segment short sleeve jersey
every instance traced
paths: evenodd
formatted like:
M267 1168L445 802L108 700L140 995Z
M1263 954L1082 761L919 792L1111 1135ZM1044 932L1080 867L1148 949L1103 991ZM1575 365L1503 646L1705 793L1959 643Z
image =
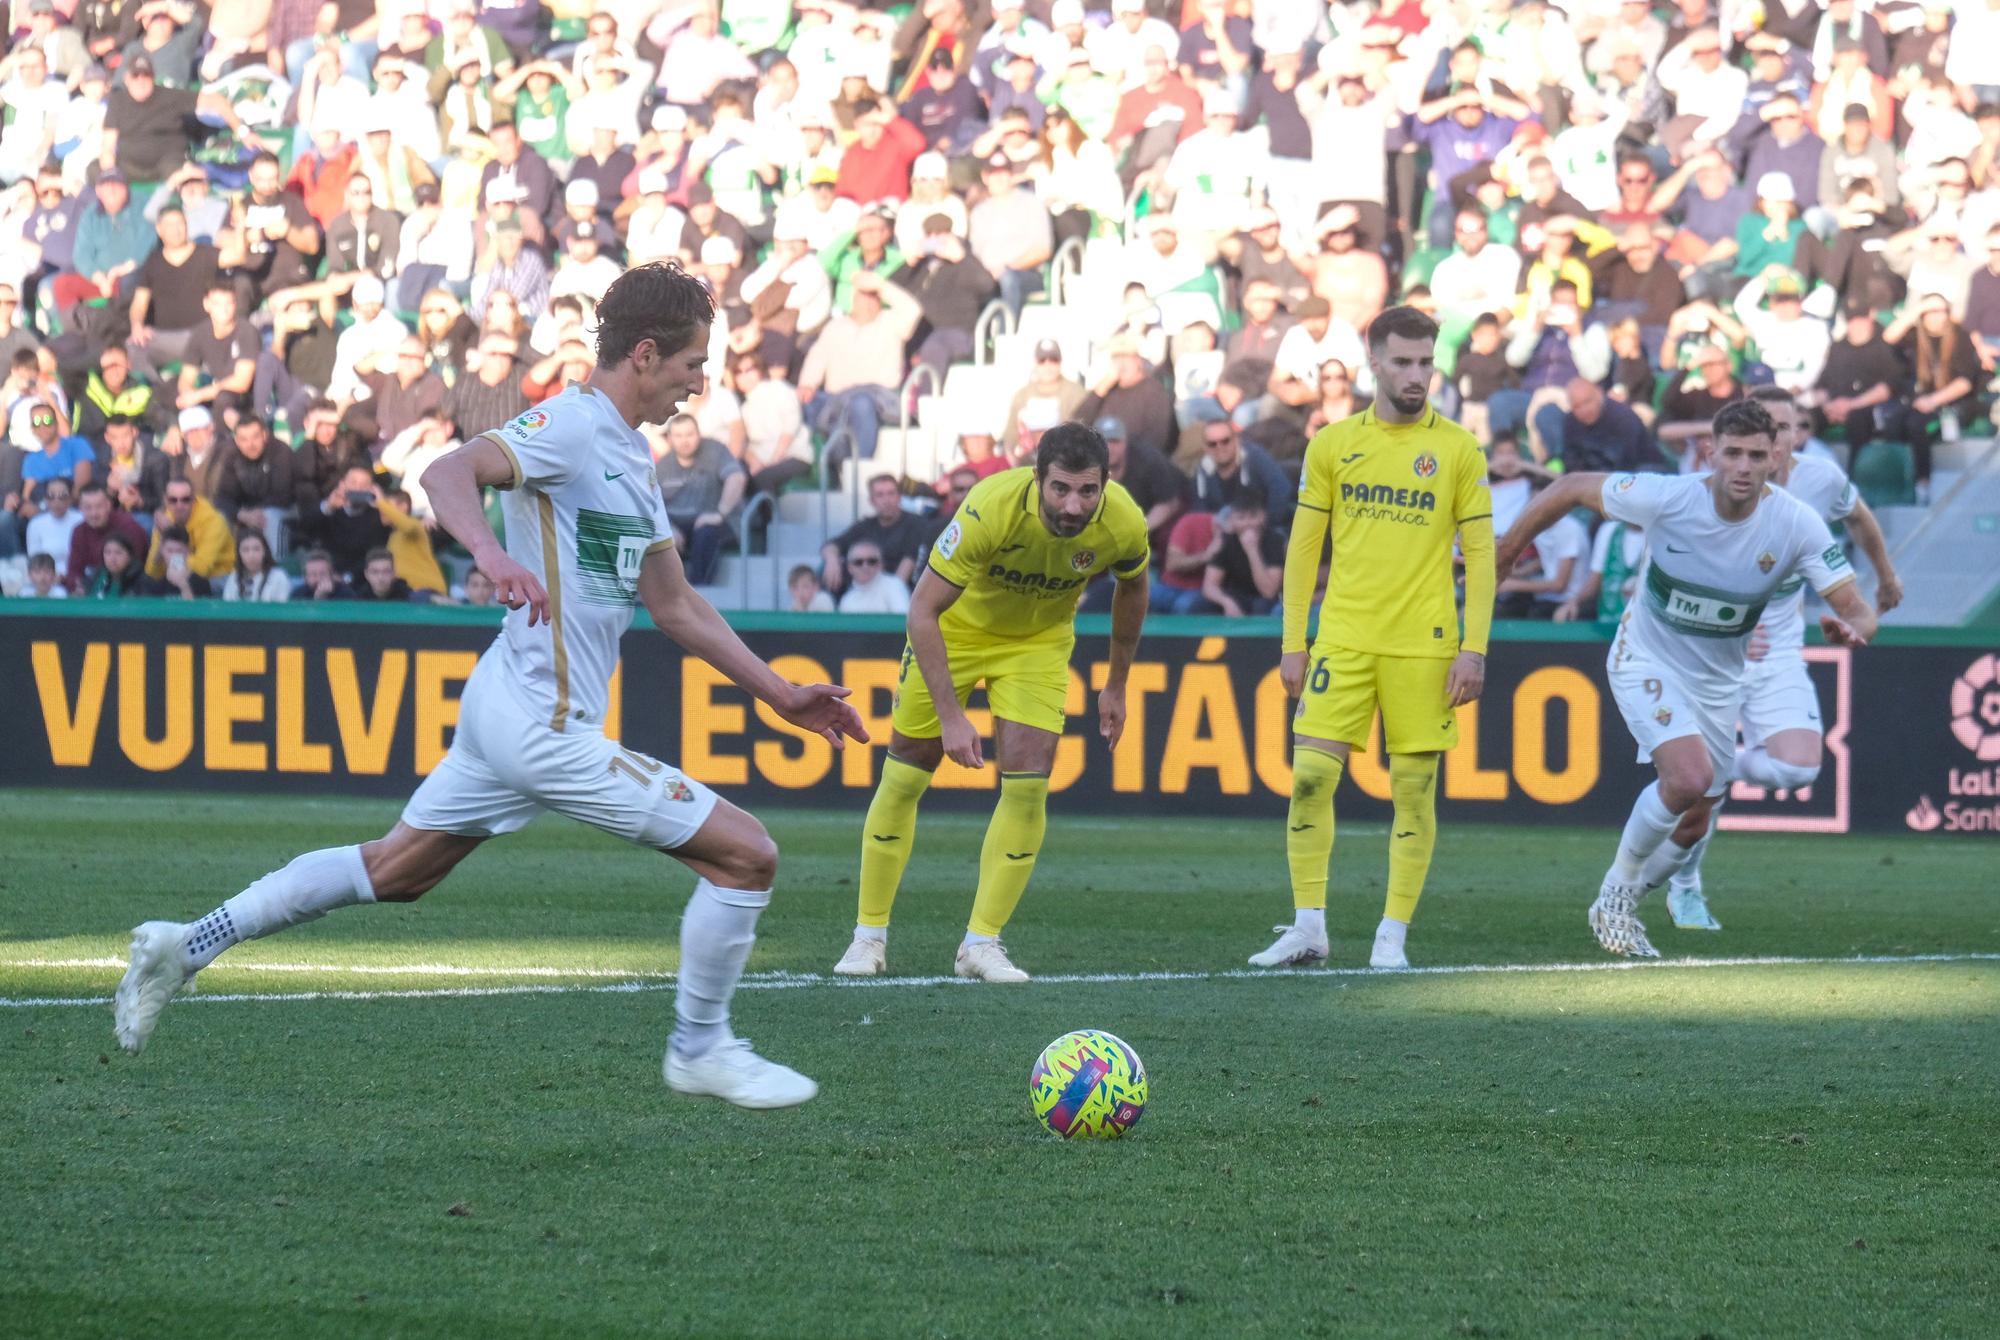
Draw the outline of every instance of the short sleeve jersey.
M1431 409L1412 424L1382 423L1372 407L1320 430L1308 445L1298 506L1328 513L1333 557L1319 618L1317 644L1390 657L1452 658L1460 648L1453 549L1458 525L1493 514L1484 456L1471 433ZM1302 646L1304 629L1289 627L1293 614L1288 610L1284 646Z
M1120 484L1109 482L1095 513L1076 537L1058 537L1043 522L1034 467L1022 467L994 474L973 487L931 549L929 568L964 591L939 620L946 637L960 636L1017 641L1046 637L1068 644L1073 640L1073 616L1084 587L1095 574L1108 570L1125 580L1145 572L1150 551L1144 513Z
M1857 489L1839 467L1820 457L1797 456L1783 488L1806 505L1830 525L1851 515L1859 500ZM1763 619L1774 652L1782 653L1797 650L1804 644L1804 576L1795 576L1775 593Z
M637 601L640 565L647 555L673 545L673 532L661 500L648 445L602 393L579 383L483 436L499 445L511 463L514 479L502 502L508 554L541 580L549 596L549 621L529 627L527 607L508 612L500 638L505 679L530 715L560 732L572 721L600 729L607 709L608 684Z
M1746 642L1772 600L1788 582L1801 577L1823 594L1855 579L1852 569L1825 523L1813 509L1781 488L1768 488L1749 517L1730 523L1716 512L1708 475L1619 474L1606 478L1602 494L1605 516L1645 528L1649 556L1641 587L1622 620L1611 658L1614 669L1628 659L1647 660L1676 673L1684 690L1724 698L1741 683Z

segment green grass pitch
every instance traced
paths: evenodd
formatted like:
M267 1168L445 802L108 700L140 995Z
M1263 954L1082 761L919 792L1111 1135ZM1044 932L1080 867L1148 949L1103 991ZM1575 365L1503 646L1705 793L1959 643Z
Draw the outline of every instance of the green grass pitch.
M396 813L382 803L11 792L0 886L0 1125L8 1148L0 1241L0 1332L10 1336L513 1336L1990 1335L2000 1302L2000 901L1991 846L1971 840L1724 836L1709 863L1721 935L1674 932L1657 902L1643 909L1666 956L1805 961L1554 971L1605 964L1583 920L1615 833L1446 827L1409 951L1418 966L1530 965L1522 972L1236 974L1288 911L1280 824L1053 819L1038 872L1008 940L1019 962L1042 976L1111 975L1007 989L918 981L839 986L823 979L853 924L856 816L768 811L786 863L736 1010L739 1032L822 1081L821 1097L797 1111L753 1114L669 1094L659 1078L686 877L675 865L556 819L490 846L419 905L355 910L231 952L201 978L202 995L289 997L176 1003L140 1059L115 1052L106 1005L129 926L148 916L190 918L302 849L373 837ZM1148 1063L1153 1101L1129 1140L1068 1146L1031 1121L1026 1078L1039 1048L1063 1031L1092 1025L1120 1033ZM890 968L909 977L948 975L975 871L980 821L941 815L922 824L890 947ZM1348 824L1334 856L1335 968L1364 964L1387 864L1381 829Z

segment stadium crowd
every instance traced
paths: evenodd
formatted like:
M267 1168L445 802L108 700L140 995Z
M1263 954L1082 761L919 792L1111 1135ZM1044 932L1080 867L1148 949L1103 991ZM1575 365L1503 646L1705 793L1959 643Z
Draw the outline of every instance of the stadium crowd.
M926 547L974 481L1028 458L1041 431L1070 418L1097 423L1155 535L1155 610L1249 615L1274 608L1300 460L1310 434L1368 403L1362 332L1386 303L1410 302L1442 323L1435 404L1488 443L1499 526L1563 468L1693 469L1711 413L1747 386L1775 382L1813 411L1816 437L1878 501L1927 501L1934 444L1981 430L2000 334L2000 0L1677 0L928 0L897 6L782 0L11 0L0 80L1 573L26 596L491 601L492 589L432 526L423 466L591 371L593 301L626 266L674 259L707 281L717 298L708 394L648 434L693 580L710 579L749 499L859 469L870 512L788 576L794 608L900 613ZM991 421L959 424L958 456L935 487L869 468L882 427L902 414L910 369L968 362L983 311L1046 302L1055 253L1075 242L1112 302L1064 314L1089 335L1088 358L1044 339ZM1637 535L1564 523L1501 586L1503 614L1615 618L1639 563Z

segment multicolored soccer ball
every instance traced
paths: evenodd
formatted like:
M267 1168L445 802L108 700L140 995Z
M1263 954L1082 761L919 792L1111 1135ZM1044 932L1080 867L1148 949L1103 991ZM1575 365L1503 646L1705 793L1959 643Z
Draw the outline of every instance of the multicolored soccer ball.
M1066 1139L1116 1139L1127 1133L1141 1120L1148 1098L1148 1084L1143 1064L1134 1049L1113 1034L1099 1030L1079 1030L1056 1039L1041 1053L1030 1076L1030 1095L1034 1114L1050 1131Z

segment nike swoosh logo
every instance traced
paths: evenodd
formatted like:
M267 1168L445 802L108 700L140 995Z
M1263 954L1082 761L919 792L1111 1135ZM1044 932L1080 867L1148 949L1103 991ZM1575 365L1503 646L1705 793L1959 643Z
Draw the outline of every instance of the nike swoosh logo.
M1309 823L1293 826L1291 826L1289 831L1296 832L1305 831L1315 827Z
M1665 547L1667 552L1671 553L1682 554L1690 553L1691 550L1674 546L1669 543Z
M1400 832L1394 833L1394 837L1399 839L1414 836L1414 830L1410 831Z
M1016 861L1026 859L1036 854L1032 851L1017 853L1006 853L1007 859Z
M1365 453L1361 452L1356 452L1341 458L1340 464L1348 464L1362 459Z
M871 837L878 842L892 842L900 840L900 835L891 835L871 834Z
M604 472L604 478L606 482L613 481L621 477L624 472L607 472Z

